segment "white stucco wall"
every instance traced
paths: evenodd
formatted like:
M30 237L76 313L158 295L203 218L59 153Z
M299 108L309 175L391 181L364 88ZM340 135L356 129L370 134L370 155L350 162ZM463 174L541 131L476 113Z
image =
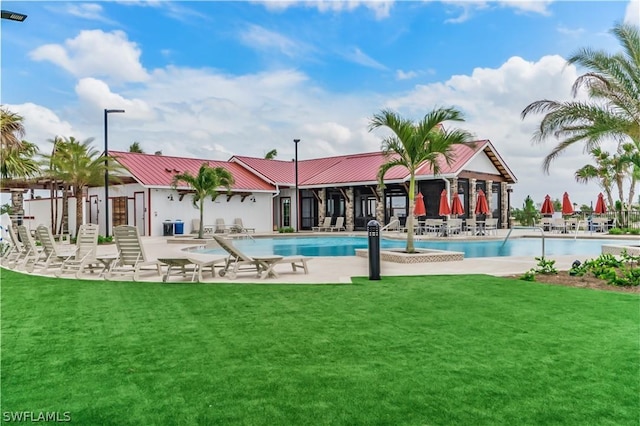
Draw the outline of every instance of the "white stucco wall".
M465 168L465 170L469 171L486 173L493 174L499 174L499 172L491 161L484 152L479 152L468 164Z
M51 213L52 207L50 198L40 198L38 199L34 199L24 200L24 213L25 217L33 217L33 219L26 219L22 222L30 229L35 230L38 225L44 225L48 227L52 227L51 220ZM76 199L70 196L69 201L69 229L71 234L74 235L76 226ZM62 217L62 200L57 198L58 212L58 227Z

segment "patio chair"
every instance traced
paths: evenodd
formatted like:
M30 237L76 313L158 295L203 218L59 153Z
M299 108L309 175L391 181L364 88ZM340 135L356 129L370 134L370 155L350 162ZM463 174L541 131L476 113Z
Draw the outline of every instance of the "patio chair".
M243 225L243 221L242 218L235 218L234 220L233 231L239 233L247 233L252 232L250 233L255 233L255 228L247 228Z
M486 218L485 221L485 231L486 235L497 235L498 223L498 219L496 218Z
M445 229L444 234L448 236L455 234L460 234L462 231L462 219L456 218L449 218L445 223Z
M229 228L227 227L223 218L218 218L216 219L215 228L215 233L221 233L225 234L229 232Z
M15 267L22 258L22 256L26 254L26 248L21 242L16 235L12 226L8 226L7 229L9 237L8 247L3 253L1 260L1 264L6 267L11 268Z
M40 224L36 229L36 234L42 246L43 256L37 259L31 266L33 268L40 265L41 266L40 273L49 272L49 268L57 268L61 266L65 260L66 260L74 254L76 247L64 244L64 251L55 241L50 228Z
M176 275L184 277L188 277L188 274L191 274L190 282L191 281L203 282L203 272L206 268L210 269L212 277L215 277L215 266L218 264L225 264L227 257L225 256L209 257L199 257L194 254L188 256L164 257L159 258L158 261L167 265L168 265L167 270L163 278L163 282L167 282L171 276Z
M473 219L469 218L471 219L466 219L464 225L464 231L470 235L472 236L477 235L478 231L476 220L477 219Z
M562 218L554 218L551 223L551 229L552 231L556 231L560 233L566 233L566 227L565 220Z
M117 257L111 264L108 271L105 275L105 279L109 280L116 276L120 276L133 274L133 280L137 282L144 267L153 267L159 277L161 274L161 263L157 260L151 260L147 258L136 226L125 225L113 227L113 234L118 253Z
M347 229L344 226L344 217L337 217L335 225L331 226L330 229L331 232L336 231L343 231Z
M552 218L547 218L541 218L540 225L543 229L545 231L551 231L552 229L553 223Z
M56 272L56 276L60 277L66 274L74 273L76 278L80 278L87 266L93 274L95 265L104 270L105 264L96 257L98 241L99 226L95 224L82 224L79 229L76 241L76 249L73 255L64 261L61 266L59 271Z
M284 256L256 256L252 257L245 254L234 246L231 240L220 236L214 235L213 237L219 246L229 254L226 260L224 268L219 273L220 277L227 275L229 279L235 279L238 272L255 272L257 276L264 279L270 276L274 272L273 267L278 264L290 263L294 272L299 268L303 269L304 273L308 275L307 257L298 255L282 257Z
M329 231L331 228L331 223L332 219L330 216L326 217L325 217L323 222L322 225L320 225L316 227L312 227L312 231Z

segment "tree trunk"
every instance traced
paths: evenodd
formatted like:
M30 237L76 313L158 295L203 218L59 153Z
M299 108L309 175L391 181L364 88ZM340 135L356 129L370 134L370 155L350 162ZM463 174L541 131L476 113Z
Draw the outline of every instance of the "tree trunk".
M76 218L75 235L77 239L77 237L80 225L83 223L83 208L84 206L82 194L82 188L75 188L76 204Z
M412 172L410 177L409 194L408 193L409 200L409 210L406 215L407 219L406 223L407 231L407 240L406 251L409 253L415 253L414 240L414 234L413 213L415 201L415 177Z
M204 202L204 198L200 198L200 204L199 208L200 212L200 220L198 234L198 238L203 240L204 236L204 225L203 218Z

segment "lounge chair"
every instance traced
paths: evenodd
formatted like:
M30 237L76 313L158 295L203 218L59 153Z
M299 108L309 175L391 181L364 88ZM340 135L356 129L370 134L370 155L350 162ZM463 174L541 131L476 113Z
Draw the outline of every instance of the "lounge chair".
M84 224L80 226L76 242L76 249L73 255L65 260L55 275L59 277L65 274L69 274L74 273L76 278L80 278L87 266L93 274L95 265L104 270L106 264L97 258L97 248L98 242L99 226L95 224Z
M160 277L161 273L161 263L157 260L149 260L145 254L144 249L136 226L122 225L113 228L113 235L118 252L118 256L111 264L108 271L105 275L105 279L111 279L116 275L120 276L124 275L133 274L133 280L136 281L140 279L140 274L144 267L152 267Z
M344 217L337 217L336 222L336 224L330 227L330 231L341 231L345 230L344 223Z
M20 258L20 262L16 264L16 268L22 268L30 272L33 271L33 265L41 260L44 254L40 247L37 246L33 237L25 225L18 225L18 235L24 247L24 251Z
M242 218L235 218L234 220L233 231L237 233L247 233L252 232L250 233L255 233L255 228L246 228L243 224L243 222Z
M239 250L233 245L232 240L215 235L213 237L219 246L229 254L224 267L219 273L220 277L227 275L229 279L235 279L238 272L246 271L255 272L257 276L263 279L273 275L277 275L273 269L274 265L281 264L290 263L294 272L299 268L303 269L305 274L308 274L307 262L308 258L304 256L256 256L250 257Z
M323 222L322 225L320 225L316 227L312 227L312 231L329 231L331 228L331 223L332 219L330 216L326 217L325 217Z
M222 218L217 218L216 220L215 229L214 233L221 233L225 234L229 232L229 229Z
M11 268L15 267L22 258L27 252L25 247L20 241L14 231L12 226L10 225L6 228L9 236L8 247L3 253L1 261L2 265Z
M40 224L36 229L36 234L41 244L44 255L31 265L34 269L37 265L41 265L40 273L48 272L50 268L56 268L61 266L65 260L73 256L76 249L76 247L65 244L64 249L55 242L50 228Z

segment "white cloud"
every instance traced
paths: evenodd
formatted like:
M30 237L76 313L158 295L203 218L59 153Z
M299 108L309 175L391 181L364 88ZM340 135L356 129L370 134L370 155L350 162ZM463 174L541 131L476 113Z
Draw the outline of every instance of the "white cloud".
M304 45L278 33L257 25L249 25L247 29L240 34L240 41L246 45L254 49L270 51L276 50L285 55L291 57L295 57L310 49Z
M388 68L386 66L372 58L363 52L360 48L354 47L348 52L343 55L346 59L352 62L371 68L382 70L386 70Z
M31 103L6 105L9 110L18 114L24 118L24 124L26 132L25 139L37 145L42 153L47 153L51 150L51 145L48 141L58 136L62 136L67 137L73 135L78 139L83 140L88 136L76 128L68 121L61 119L56 113L45 107Z
M105 109L125 109L127 119L142 120L153 120L155 117L153 112L146 102L139 99L127 99L120 95L112 92L107 84L102 81L91 78L84 78L79 81L75 89L79 99L87 109L101 111Z
M465 22L472 18L475 11L489 8L495 5L501 7L514 9L516 13L535 13L543 15L550 15L549 6L554 0L533 0L529 1L521 0L478 1L472 0L442 0L442 3L453 6L458 9L462 9L462 13L456 17L445 20L445 23L451 23L456 24Z
M507 1L497 1L504 7L509 7L521 12L531 12L546 15L550 14L548 7L554 0L533 0L529 1L523 0L509 0Z
M404 71L400 69L396 70L396 79L399 80L405 80L412 79L418 76L418 73L415 71Z
M107 23L112 24L116 23L103 15L103 9L101 5L96 3L81 3L70 3L66 5L66 12L74 16L89 20L93 20Z
M261 4L269 10L278 12L292 7L301 6L309 8L315 8L321 12L332 12L337 13L345 11L351 12L360 7L367 8L373 12L376 19L380 20L388 17L395 0L369 0L365 1L351 0L321 0L313 1L303 0L299 1L293 0L262 0L258 1L252 1L252 3Z
M567 35L573 37L579 37L586 32L583 28L581 28L571 29L567 27L561 25L557 27L557 31L562 34Z
M76 38L65 40L64 44L49 44L38 47L29 54L32 59L38 61L49 61L61 67L77 77L103 77L116 82L142 82L148 79L148 74L140 62L141 52L136 43L129 41L125 33L121 31L105 32L98 30L86 30L80 32Z
M635 25L640 25L640 0L630 0L627 6L625 15L624 22Z

